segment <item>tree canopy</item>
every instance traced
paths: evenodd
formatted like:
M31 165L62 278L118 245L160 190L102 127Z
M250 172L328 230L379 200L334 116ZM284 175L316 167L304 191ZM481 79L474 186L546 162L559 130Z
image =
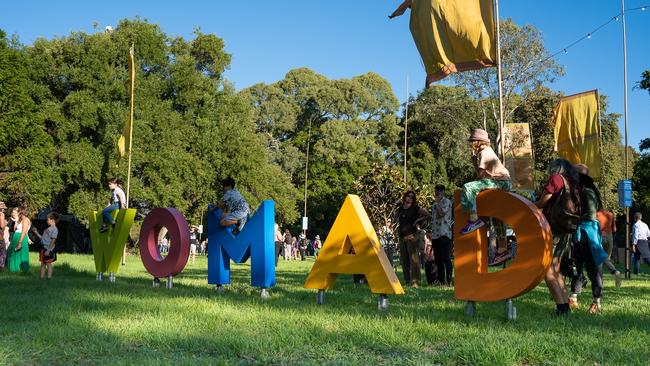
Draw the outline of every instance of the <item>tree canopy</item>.
M136 18L121 20L114 31L91 33L77 32L51 39L39 39L26 47L0 30L0 137L0 197L10 205L26 204L34 211L47 207L85 219L90 211L102 208L109 198L105 182L112 175L126 181L127 165L117 154L116 143L127 117L129 100L128 49L133 43L136 57L135 113L131 205L140 209L155 207L176 207L195 223L199 221L207 205L221 195L220 179L230 176L254 209L263 198L276 200L277 221L298 231L303 209L305 176L307 180L307 211L311 234L326 235L347 193L359 193L377 226L392 214L405 189L415 189L423 205L430 205L433 185L442 184L453 190L474 177L467 137L471 129L486 126L496 143L495 69L456 74L453 86L435 85L409 98L408 151L403 151L405 117L388 81L371 72L349 78L332 79L306 68L290 69L282 80L269 84L259 83L237 92L223 75L231 60L220 37L195 30L192 39L166 35L159 26ZM552 112L561 95L546 86L563 71L547 54L537 29L507 21L502 24L504 36L504 84L506 91L507 120L531 124L536 183L545 178L547 164L554 158ZM617 114L608 113L604 95L601 101L604 179L600 183L606 205L616 211L616 182L624 176ZM641 187L648 180L642 176L647 156L645 151L637 164L635 187ZM408 158L408 185L401 179L404 159Z

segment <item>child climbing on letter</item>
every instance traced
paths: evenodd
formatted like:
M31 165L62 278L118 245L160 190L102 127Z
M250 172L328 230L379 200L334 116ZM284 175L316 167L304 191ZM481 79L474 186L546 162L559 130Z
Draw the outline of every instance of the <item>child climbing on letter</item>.
M509 172L503 165L491 147L488 133L484 130L475 128L472 132L468 141L472 147L472 158L476 171L478 179L464 184L461 196L461 204L470 214L470 218L468 222L461 230L461 234L466 234L474 231L485 225L483 221L478 218L476 204L476 197L481 191L489 189L498 189L506 191L511 190L511 184Z
M115 225L115 221L112 214L114 210L115 211L126 207L126 199L125 194L123 190L119 185L119 181L115 178L110 178L108 181L108 187L111 191L111 200L109 204L102 212L103 219L103 223L99 231L103 233L109 230L107 224Z
M221 200L216 206L224 210L221 218L220 225L224 227L235 225L235 226L232 232L234 236L242 230L250 211L248 204L241 194L235 187L235 181L231 176L222 181L223 190L224 194ZM209 210L214 211L217 207L213 207Z

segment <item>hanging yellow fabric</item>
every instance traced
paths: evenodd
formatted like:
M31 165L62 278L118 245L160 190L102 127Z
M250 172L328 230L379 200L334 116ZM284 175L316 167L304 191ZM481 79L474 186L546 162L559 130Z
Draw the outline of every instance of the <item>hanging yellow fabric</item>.
M535 188L533 176L533 167L534 163L531 137L529 123L507 123L505 131L505 142L507 159L505 159L506 167L510 173L513 188L520 189L527 189L531 190Z
M493 0L411 0L410 30L423 61L427 74L426 85L441 79L452 73L491 67L496 65L496 33L495 29Z
M124 157L131 149L131 145L132 131L134 115L134 98L135 76L134 46L131 46L128 57L129 61L130 92L130 103L129 116L123 127L121 136L118 141L118 149L120 157Z
M554 123L555 149L559 156L576 164L580 163L589 166L590 176L596 180L600 179L601 173L600 132L598 98L598 90L594 90L562 98L554 110Z

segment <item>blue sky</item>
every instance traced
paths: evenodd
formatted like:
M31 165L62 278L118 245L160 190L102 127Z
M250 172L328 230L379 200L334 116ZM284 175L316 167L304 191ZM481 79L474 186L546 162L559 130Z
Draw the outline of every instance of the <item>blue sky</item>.
M4 2L0 16L0 27L10 34L17 34L23 43L30 44L39 37L63 36L77 30L94 33L93 22L97 20L102 30L105 25L116 25L119 19L137 16L158 24L169 34L191 38L193 29L198 26L206 33L214 33L225 39L227 51L234 55L227 76L239 89L261 82L270 83L281 79L288 70L299 67L308 67L330 78L348 78L371 70L388 79L401 102L406 99L406 77L410 77L411 95L423 86L425 73L408 29L408 15L388 22L387 16L402 0L294 1L285 0L267 1L146 1L142 0L84 1L24 1ZM565 68L566 74L549 87L571 94L596 88L609 97L609 111L623 113L623 66L621 21L611 23L589 39L572 48L557 59ZM547 49L554 54L621 11L620 0L552 0L540 1L500 0L500 18L512 18L517 24L532 24L541 30ZM633 89L643 70L650 69L650 10L627 13L629 101L629 145L636 147L641 139L650 137L650 93ZM650 5L650 0L626 0L626 9Z

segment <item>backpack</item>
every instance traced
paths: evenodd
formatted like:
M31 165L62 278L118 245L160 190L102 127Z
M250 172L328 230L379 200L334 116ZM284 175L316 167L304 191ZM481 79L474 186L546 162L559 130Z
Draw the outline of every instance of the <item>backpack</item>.
M560 175L564 183L564 188L551 199L545 208L544 213L549 223L554 234L559 234L561 233L568 234L576 232L581 218L581 206L580 197L576 189L569 184L564 176Z

